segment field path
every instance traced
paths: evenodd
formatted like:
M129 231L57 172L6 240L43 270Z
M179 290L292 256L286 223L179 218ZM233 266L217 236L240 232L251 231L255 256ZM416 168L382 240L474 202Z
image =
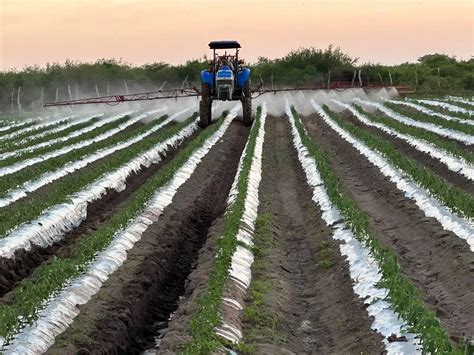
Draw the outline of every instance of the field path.
M354 148L327 125L316 114L303 119L306 129L315 142L327 151L333 168L341 180L344 189L356 202L361 209L368 214L369 224L383 244L393 249L396 254L402 270L424 294L425 301L436 313L446 328L453 340L458 341L466 334L472 336L474 332L474 256L467 243L452 233L447 231L434 219L426 217L413 201L408 199L374 166Z
M262 277L270 281L274 286L268 292L265 298L265 312L277 314L279 319L277 327L278 338L249 339L248 333L253 331L243 324L244 340L256 346L258 353L280 353L287 351L300 354L319 353L380 353L382 349L381 336L370 329L371 322L362 302L353 292L347 264L340 254L338 244L331 238L331 231L321 218L321 212L311 199L312 195L291 140L290 125L287 119L282 117L267 117L266 136L264 145L263 172L260 196L261 203L259 214L272 215L272 227L277 243L270 243L262 260L264 267L263 273L254 275L257 280Z

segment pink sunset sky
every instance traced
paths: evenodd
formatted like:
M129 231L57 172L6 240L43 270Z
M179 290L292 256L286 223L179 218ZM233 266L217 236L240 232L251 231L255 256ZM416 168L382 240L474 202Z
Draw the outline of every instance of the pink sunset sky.
M94 61L99 58L114 58L138 65L161 61L175 64L202 57L208 51L207 44L210 40L229 39L239 40L243 47L242 56L253 63L259 56L274 58L284 56L288 51L302 47L327 48L331 43L353 56L360 58L360 62L379 62L385 64L412 62L424 54L439 52L467 59L473 55L474 39L474 16L473 1L469 0L278 0L249 1L165 0L0 0L0 71L37 64L43 66L49 62L63 62L67 59L85 61Z

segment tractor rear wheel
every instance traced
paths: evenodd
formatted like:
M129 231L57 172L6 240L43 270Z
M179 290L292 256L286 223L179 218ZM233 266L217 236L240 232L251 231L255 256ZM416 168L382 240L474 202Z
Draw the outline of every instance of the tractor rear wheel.
M251 96L250 79L251 78L249 78L244 85L243 90L243 96L246 97L251 97Z
M251 97L245 97L242 99L243 113L243 123L248 126L250 126L251 125L253 121L252 112L252 101Z
M211 90L209 85L204 83L202 84L201 99L201 100L199 104L200 122L200 127L205 128L211 123L212 119L212 107Z

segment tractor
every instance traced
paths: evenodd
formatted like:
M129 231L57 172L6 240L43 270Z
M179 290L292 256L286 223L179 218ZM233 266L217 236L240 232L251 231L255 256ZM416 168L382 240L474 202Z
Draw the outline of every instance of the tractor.
M201 72L201 99L199 103L200 121L200 126L204 128L211 124L212 118L212 102L216 100L227 101L234 101L241 100L243 108L243 123L249 126L252 122L252 101L250 85L250 69L246 68L243 61L239 59L239 50L241 47L237 41L213 41L209 43L209 47L213 52L213 57L208 69ZM217 54L216 50L227 50L228 49L235 49L235 54L229 54L225 51L224 54Z

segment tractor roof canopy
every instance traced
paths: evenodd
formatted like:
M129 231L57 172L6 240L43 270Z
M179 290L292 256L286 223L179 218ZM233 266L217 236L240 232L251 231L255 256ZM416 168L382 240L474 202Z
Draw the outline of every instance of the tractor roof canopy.
M237 48L241 48L240 44L236 41L226 40L228 41L213 41L209 43L209 48L212 49L222 49Z

